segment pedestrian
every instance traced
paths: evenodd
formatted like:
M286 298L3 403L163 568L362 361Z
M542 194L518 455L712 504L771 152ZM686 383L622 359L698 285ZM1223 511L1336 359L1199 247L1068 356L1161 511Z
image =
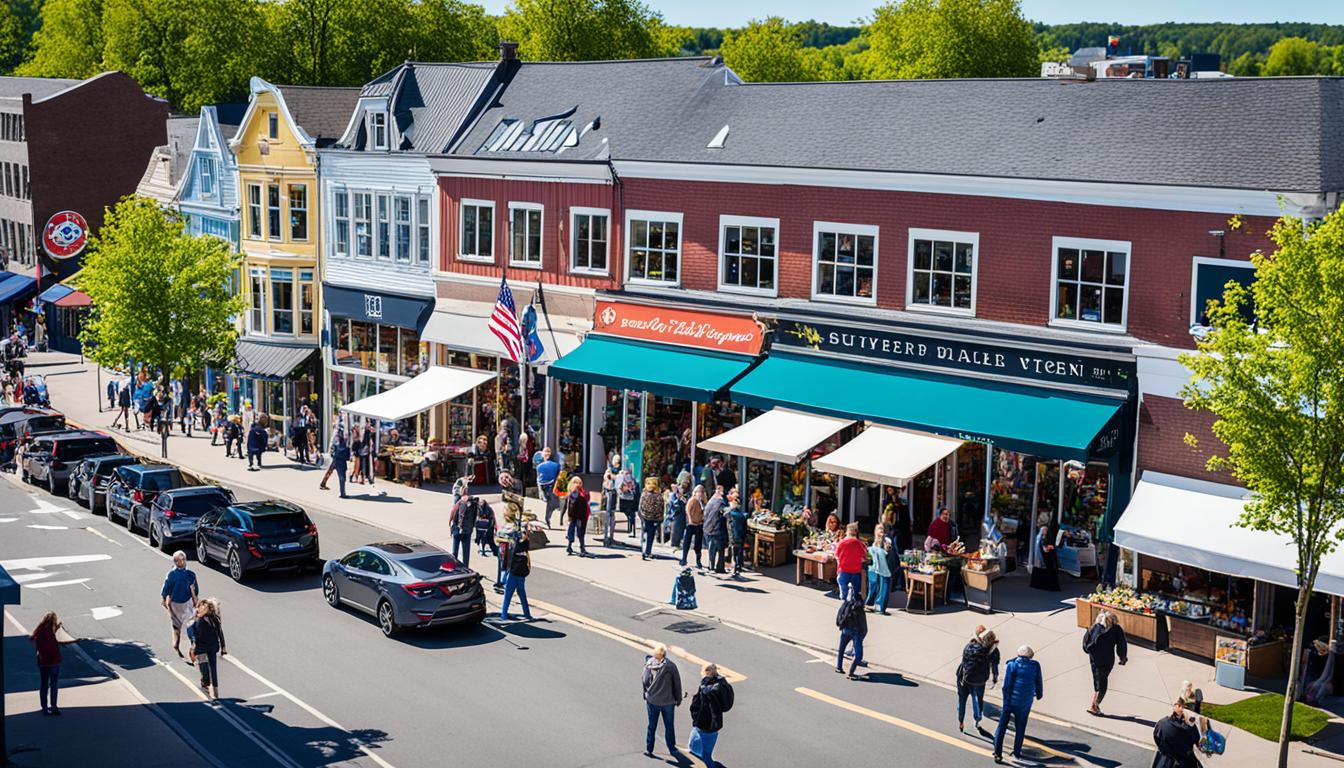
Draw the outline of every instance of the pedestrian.
M602 478L600 504L607 530L614 530L614 522L617 510L618 489L618 479L622 472L622 458L620 454L612 451ZM610 540L605 543L610 547Z
M57 701L59 673L62 660L57 634L62 625L55 612L48 611L32 632L29 639L34 644L39 672L39 699L43 715L61 716Z
M256 471L262 469L262 456L268 445L268 434L258 421L254 421L246 437L246 442L248 458L248 471ZM255 470L253 465L255 459Z
M322 456L319 443L321 430L319 421L316 413L309 405L305 404L307 429L308 454L313 464L319 466L322 462Z
M694 549L697 568L703 570L701 555L704 539L704 523L705 490L702 485L696 485L686 503L686 524L681 543L681 553L680 566L687 566L689 552Z
M837 613L836 623L840 631L840 637L837 655L836 673L844 673L843 664L847 648L852 642L853 648L853 657L848 675L849 680L858 680L856 670L863 662L863 641L867 632L866 611L856 586L851 586L845 594L841 605Z
M642 523L641 546L641 559L646 561L652 558L652 549L656 535L664 517L665 505L662 495L659 491L659 478L651 475L645 479L643 492L638 502L638 513Z
M494 514L478 514L475 521L475 539L479 554L484 556L488 549L495 558L499 559L499 550L495 540L497 524ZM511 473L502 472L499 480L512 479ZM507 485L504 490L509 490Z
M715 478L715 484L722 487L727 491L738 486L738 481L735 473L732 468L732 461L723 458L719 458Z
M936 518L930 522L927 531L925 550L929 549L931 544L936 543L937 551L945 551L956 537L950 511L947 507L941 507Z
M1058 554L1056 546L1058 541L1058 530L1053 513L1043 513L1038 521L1037 533L1032 550L1032 565L1030 581L1030 587L1047 591L1060 591Z
M968 697L971 701L974 724L977 731L981 730L981 722L983 715L985 686L991 679L997 684L1000 655L996 633L981 626L964 648L962 654L962 660L956 671L958 730L964 732L965 705Z
M179 426L182 433L189 437L192 436L196 407L194 399L189 388L177 382L180 391L177 393Z
M668 530L668 541L675 552L682 547L687 521L686 507L689 488L679 483L671 488L665 507L665 524Z
M716 573L726 573L724 566L725 551L727 543L727 528L725 514L726 502L724 496L724 489L717 485L715 492L705 505L703 531L707 544L710 570Z
M176 653L181 657L180 642L182 630L191 621L198 602L198 584L196 574L187 567L186 553L180 550L172 555L173 568L168 571L161 591L161 604L169 612L172 629L173 647Z
M132 418L130 414L130 409L132 402L130 381L126 381L120 388L117 394L117 404L119 412L112 425L114 429L120 421L126 431L131 431Z
M887 530L885 524L879 523L875 528L873 544L868 547L869 567L869 588L865 605L886 616L892 575L890 555L893 546L887 535Z
M251 427L256 420L256 414L250 400L245 400L243 406L241 414L241 424L244 435L250 433Z
M729 538L730 553L733 564L733 576L740 576L745 564L745 551L747 532L747 516L742 506L738 489L734 488L728 493L728 504L726 512L726 526Z
M116 378L109 378L105 392L108 404L109 410L116 411L116 403L118 391ZM115 421L113 425L115 428Z
M338 424L334 432L330 448L331 462L326 471L319 486L323 490L328 490L327 482L333 471L337 473L340 498L347 498L346 488L347 478L347 463L350 456L349 442L346 438L343 424Z
M847 588L852 586L855 593L862 595L864 591L864 577L865 563L868 557L868 549L858 537L859 527L858 523L852 522L846 526L845 535L836 545L835 556L837 563L837 587L842 600L847 593Z
M1181 684L1179 698L1186 709L1200 715L1202 709L1203 694L1201 690L1195 687L1192 682L1188 680L1184 680Z
M376 451L376 427L372 424L366 424L360 443L361 447L360 453L361 471L363 480L366 484L371 486L375 484L375 477L373 468Z
M665 741L669 754L678 755L675 731L675 710L684 697L679 671L675 663L666 658L667 647L659 642L652 650L652 654L646 657L642 675L643 697L646 703L647 723L645 756L652 756L658 720L662 718Z
M552 515L559 505L559 500L554 491L563 461L563 454L555 459L551 446L546 446L534 456L533 460L536 476L536 481L539 494L545 505L545 522L548 529L552 529Z
M1153 736L1157 751L1151 768L1199 768L1200 764L1194 751L1201 739L1200 729L1196 726L1194 716L1187 713L1183 701L1178 699L1172 703L1172 713L1155 724Z
M575 476L570 479L563 511L568 522L566 555L574 555L573 548L576 539L580 549L579 556L584 557L588 556L585 543L585 536L590 510L590 500L589 495L583 486L582 477Z
M214 407L213 424L211 428L211 446L218 446L219 440L224 437L223 433L227 420L225 402L221 401Z
M455 503L450 513L450 532L452 539L452 554L465 566L469 566L471 541L475 529L477 518L483 513L482 504L478 496L467 494Z
M1094 694L1091 705L1087 712L1094 716L1104 716L1099 707L1107 692L1109 677L1118 657L1119 664L1123 666L1127 663L1127 643L1125 634L1110 611L1102 610L1098 615L1095 623L1085 632L1082 645L1089 658L1092 675Z
M352 465L350 475L351 482L363 484L363 464L362 453L364 449L362 428L355 424L351 430L350 441L351 459Z
M233 414L223 426L224 438L224 443L226 450L226 458L232 456L236 450L237 458L244 459L244 454L242 420L238 414Z
M200 670L202 690L216 702L219 698L219 658L227 655L227 647L217 600L213 598L207 598L199 601L191 631L192 639L191 655Z
M509 548L509 561L500 616L505 621L509 620L508 609L512 597L516 593L520 603L525 621L533 621L527 598L525 584L530 572L530 542L526 531L515 527L513 534L513 540Z
M717 766L712 755L723 724L723 714L730 710L734 703L734 693L730 684L718 672L717 665L707 662L702 668L702 676L698 690L691 702L691 713L693 725L688 746L692 755L700 759L708 766Z
M1018 760L1022 760L1022 746L1031 709L1034 702L1043 698L1043 681L1040 664L1034 660L1034 651L1030 646L1024 645L1018 649L1016 657L1006 664L1003 678L1001 715L995 732L993 748L993 758L996 763L1003 763L1002 751L1009 720L1013 719L1015 732L1012 756Z
M303 406L291 420L290 429L290 441L294 449L294 458L297 463L308 464L307 411Z
M631 466L627 464L621 471L617 479L618 511L627 518L627 535L633 538L636 534L635 519L638 509L638 487L636 478ZM615 521L613 518L611 528L614 532ZM606 544L611 547L610 540ZM610 539L611 531L607 535Z

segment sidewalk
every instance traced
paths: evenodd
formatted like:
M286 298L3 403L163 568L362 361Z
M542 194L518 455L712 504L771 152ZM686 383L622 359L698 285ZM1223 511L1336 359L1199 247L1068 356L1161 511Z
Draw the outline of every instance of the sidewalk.
M894 594L891 616L871 615L865 653L872 664L893 669L935 684L951 687L962 648L978 623L994 629L1001 640L1005 663L1022 643L1031 645L1044 670L1046 695L1032 712L1089 731L1151 746L1153 723L1167 714L1182 680L1192 680L1213 703L1228 703L1253 694L1218 687L1208 664L1131 645L1129 664L1114 672L1104 709L1114 717L1094 718L1084 712L1090 701L1091 677L1071 600L1091 587L1066 579L1065 592L1052 595L1029 589L1021 572L996 583L996 613L987 616L952 605L928 617L901 612L904 595ZM380 482L374 487L350 485L348 500L338 499L334 477L327 492L317 489L323 469L295 465L276 453L266 453L267 469L248 473L244 461L223 458L223 448L210 446L209 434L188 439L175 435L169 442L169 459L188 470L226 485L244 487L447 547L452 543L447 524L449 497L443 491ZM819 656L834 659L836 600L817 588L793 585L793 565L763 574L751 573L740 580L700 575L697 580L700 616L816 651ZM633 548L591 548L598 558L566 557L563 546L549 546L533 553L535 564L650 603L667 604L679 566L665 548L656 562L642 562ZM77 357L51 353L30 357L30 372L47 374L53 404L81 426L105 429L115 414L99 411L93 365L79 366ZM1223 766L1263 766L1275 764L1275 744L1230 728L1229 753L1215 762ZM158 457L158 439L146 433L119 431L114 434L131 450ZM1299 746L1292 765L1333 765L1336 761L1304 754ZM552 543L562 543L563 530L550 531ZM948 726L954 728L954 705L949 699ZM988 692L988 699L998 701L997 690ZM621 542L637 541L622 535Z

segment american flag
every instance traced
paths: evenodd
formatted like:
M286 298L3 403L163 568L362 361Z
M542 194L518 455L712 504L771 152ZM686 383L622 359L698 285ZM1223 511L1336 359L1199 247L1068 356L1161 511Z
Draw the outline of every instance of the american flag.
M501 287L489 323L490 330L502 343L511 360L516 363L522 361L524 356L524 348L521 328L516 315L516 307L513 296L506 280L502 276Z

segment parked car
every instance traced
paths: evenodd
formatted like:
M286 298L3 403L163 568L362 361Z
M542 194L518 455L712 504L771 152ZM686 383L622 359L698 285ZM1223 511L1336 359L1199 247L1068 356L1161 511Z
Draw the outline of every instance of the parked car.
M130 527L146 529L150 545L165 551L172 545L194 543L198 523L206 513L227 507L234 502L233 494L226 489L216 486L189 486L163 491L149 504L136 505L133 510ZM144 519L134 516L143 511Z
M358 548L338 559L328 561L323 568L322 590L326 602L333 607L347 605L373 615L384 635L390 638L407 627L422 628L445 624L478 623L485 617L486 605L480 576L442 549L422 541L377 543Z
M124 522L132 532L139 532L134 524L136 520L144 519L144 513L134 511L137 506L150 504L160 492L181 487L186 484L177 468L160 465L132 464L115 468L105 496L106 513L109 519Z
M106 511L105 498L108 485L114 470L118 467L138 464L141 460L131 455L115 453L89 456L80 461L68 478L67 493L70 498L85 506L92 512Z
M45 409L25 408L9 412L0 417L0 468L15 469L17 452L33 435L59 431L65 429L64 417L57 412Z
M116 453L117 445L111 437L103 433L83 430L65 430L61 432L40 435L34 438L24 451L20 473L23 480L34 483L45 483L49 491L54 495L66 485L74 467L86 456Z
M310 567L316 570L322 567L317 528L302 508L281 500L235 503L225 508L206 513L199 522L196 534L197 559L204 564L214 561L224 564L231 578L240 582L252 571Z

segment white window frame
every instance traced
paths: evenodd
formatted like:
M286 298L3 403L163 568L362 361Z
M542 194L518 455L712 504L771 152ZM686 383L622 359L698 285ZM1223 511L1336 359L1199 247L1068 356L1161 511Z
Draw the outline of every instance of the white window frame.
M1197 297L1199 265L1204 265L1230 267L1245 269L1254 276L1256 271L1253 263L1248 260L1231 259L1219 257L1209 257L1195 256L1192 261L1190 285L1190 327L1196 326L1200 311Z
M214 168L215 158L207 156L202 156L198 158L198 175L200 191L200 195L205 198L214 197L215 193L215 173Z
M266 227L263 217L265 213L265 200L263 192L263 185L259 183L248 183L247 190L248 239L257 240L266 240ZM253 197L254 190L256 194L254 202Z
M816 301L873 306L877 303L877 295L879 268L879 225L870 225L821 221L814 221L812 238L811 285L811 298ZM848 297L829 294L818 293L819 277L819 235L824 232L862 236L871 236L873 240L872 288L870 297L852 296ZM778 242L775 248L778 255ZM854 266L858 268L857 260Z
M332 215L331 252L334 257L349 258L353 249L353 219L352 200L348 190L342 187L334 187L332 194ZM345 242L343 251L341 241L340 228L343 223L345 227ZM345 213L342 217L340 204L343 199L345 206Z
M374 245L373 252L375 260L389 263L393 262L392 224L392 208L394 195L387 190L374 192Z
M1133 258L1131 241L1110 240L1061 236L1054 236L1052 240L1050 255L1050 312L1048 325L1052 326L1078 329L1111 334L1122 334L1127 332L1128 304L1132 287L1131 276ZM1120 324L1116 324L1057 318L1058 286L1058 251L1062 248L1075 248L1081 250L1123 251L1126 255L1124 291Z
M623 234L624 246L624 272L625 282L629 284L663 287L681 287L682 250L683 252L684 213L674 212L626 209ZM677 279L672 281L651 279L644 277L633 277L629 268L632 262L631 254L633 245L633 224L635 220L644 221L675 222L678 227L676 252L677 268Z
M272 111L267 113L267 121L268 139L278 141L279 139L279 116L278 112Z
M268 298L270 307L269 322L272 336L294 337L298 336L298 296L296 289L300 269L296 267L273 267L267 277ZM288 296L291 307L287 310L277 309L275 305L275 295L277 282L273 273L277 270L290 272ZM277 330L276 315L287 311L289 315L290 332L284 332Z
M977 303L977 290L979 267L979 232L972 232L922 228L909 228L908 235L907 262L905 296L905 308L910 311L973 317L976 313ZM969 309L951 306L946 307L913 302L914 285L915 240L942 240L957 243L970 243L972 247L971 301ZM955 250L953 275L955 276ZM955 287L952 298L955 304Z
M266 335L268 326L268 310L270 285L268 271L265 267L254 267L249 268L248 273L250 298L247 310L247 324L249 333ZM260 313L261 322L259 328L255 322L254 313ZM255 291L257 278L260 280L261 292ZM256 299L260 296L259 305Z
M781 239L780 220L776 218L729 215L720 215L718 227L718 254L716 270L716 281L718 292L770 297L777 297L780 279ZM726 229L731 226L737 226L763 228L773 228L775 252L773 259L773 289L750 288L723 283L725 261Z
M285 199L287 214L286 228L290 242L309 242L311 219L309 215L311 207L310 202L309 187L308 183L287 183L285 189ZM301 211L303 215L303 238L295 237L293 216L296 210ZM294 193L295 189L302 189L303 206L296 209L294 205Z
M353 258L373 260L376 247L375 214L375 203L373 193L367 190L351 190L351 218L352 222L351 237L351 254ZM367 254L360 253L360 236L358 232L358 226L362 222L367 225L367 237L369 249ZM362 197L368 204L366 218L361 218L359 203Z
M570 210L569 222L570 226L569 249L569 269L571 273L578 274L600 276L609 276L611 268L611 209L603 208L572 206ZM605 224L604 240L605 248L604 269L576 266L575 260L578 253L578 233L577 220L578 216L605 216Z
M317 289L314 269L295 269L294 292L295 320L294 330L296 335L304 337L317 335L317 326L315 322L315 308ZM303 287L309 285L312 299L305 308ZM304 333L303 326L306 318L310 330Z
M496 263L497 239L497 217L495 213L495 202L491 200L460 198L458 202L457 257L458 261L492 264ZM489 208L491 212L491 252L488 256L477 254L466 254L463 249L464 241L463 235L465 226L465 209L469 206L479 208ZM478 217L477 249L479 252L479 219Z
M508 206L508 262L511 267L539 270L543 269L544 257L545 206L539 203L509 201ZM515 210L534 211L539 212L538 252L536 261L517 259L514 251L513 222Z
M284 187L277 181L267 183L265 188L266 240L277 242L282 241L286 227L284 212L284 197L282 193ZM271 203L271 191L275 191L275 205ZM272 223L276 224L273 232ZM272 211L276 215L272 219Z
M376 150L387 150L389 146L389 124L387 112L380 110L374 110L369 112L369 131L371 147Z
M429 195L421 194L414 197L415 206L414 213L415 225L415 232L413 262L417 265L423 267L429 267L433 260L434 249L433 236L433 198Z
M392 208L391 213L392 225L390 234L391 240L392 259L394 263L404 266L409 266L414 264L416 243L415 211L416 201L416 195L398 193L391 196ZM399 207L404 201L406 219L399 218ZM401 249L402 244L401 233L403 226L405 230L404 253Z

